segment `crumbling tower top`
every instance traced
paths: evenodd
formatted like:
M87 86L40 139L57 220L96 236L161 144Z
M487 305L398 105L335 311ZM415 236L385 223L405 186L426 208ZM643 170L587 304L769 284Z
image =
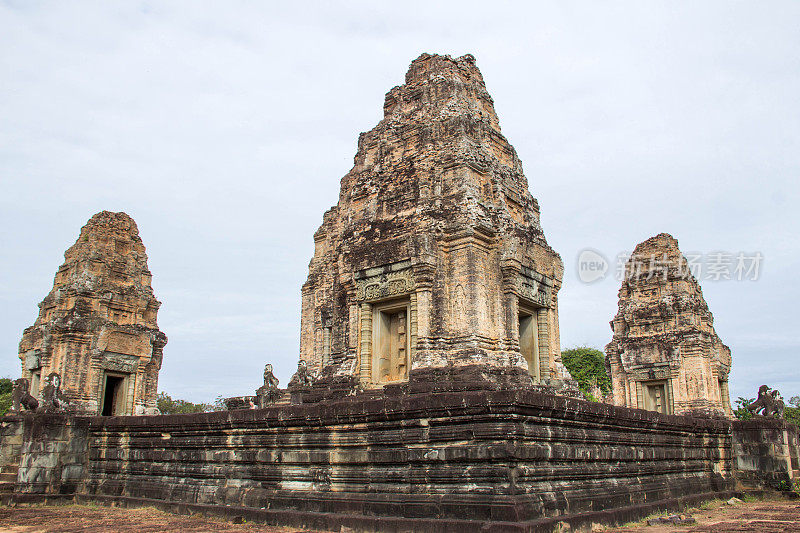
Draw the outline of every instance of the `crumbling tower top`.
M404 120L429 120L435 117L456 116L468 114L474 119L485 123L500 133L499 120L495 112L493 100L486 89L482 75L476 65L475 58L470 54L454 59L446 55L423 54L412 62L406 74L404 85L395 87L386 94L384 106L384 118L389 119L402 115Z

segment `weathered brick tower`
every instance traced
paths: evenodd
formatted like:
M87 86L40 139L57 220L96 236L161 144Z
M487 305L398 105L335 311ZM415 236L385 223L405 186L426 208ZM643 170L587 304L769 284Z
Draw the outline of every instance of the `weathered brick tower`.
M639 244L626 265L625 279L619 292L619 311L611 323L614 338L606 347L606 357L612 380L614 403L623 406L646 409L671 414L719 414L732 415L728 389L728 377L732 363L730 350L718 337L713 326L713 317L703 297L700 286L690 271L688 263L678 248L678 241L670 235L662 233Z
M158 374L167 337L157 328L157 314L160 304L154 296L144 247L135 222L127 214L104 211L93 216L83 228L77 242L65 252L65 262L57 271L53 288L39 305L40 311L35 324L25 330L19 348L23 376L31 381L31 394L38 396L46 378L52 371L61 375L63 391L74 409L93 414L117 415L153 413L156 408Z
M362 386L371 387L403 382L424 369L453 369L476 365L505 374L531 375L534 383L550 383L568 375L560 362L557 296L564 271L560 257L547 243L540 225L538 204L531 194L517 154L502 134L492 100L471 54L458 58L423 54L410 65L404 84L386 94L383 119L374 129L360 136L352 170L342 179L339 203L324 214L323 223L314 236L315 251L302 292L301 355L311 369L328 375L357 376Z

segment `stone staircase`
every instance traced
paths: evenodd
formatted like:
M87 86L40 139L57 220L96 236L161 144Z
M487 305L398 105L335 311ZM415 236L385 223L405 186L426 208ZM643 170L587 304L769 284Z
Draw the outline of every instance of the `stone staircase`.
M273 405L289 405L291 402L291 395L289 391L287 390L283 390L282 393L281 398L275 401Z
M16 485L19 466L18 464L11 464L0 467L0 494L6 494L14 492L14 491Z

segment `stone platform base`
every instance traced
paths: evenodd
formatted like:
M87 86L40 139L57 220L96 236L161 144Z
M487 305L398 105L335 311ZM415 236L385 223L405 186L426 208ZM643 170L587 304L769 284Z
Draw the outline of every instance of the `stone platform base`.
M730 422L663 415L519 389L478 390L463 383L454 391L439 383L426 389L373 391L324 402L202 414L129 417L83 417L43 415L4 418L4 435L22 440L15 498L31 497L21 493L77 495L76 499L152 505L162 508L243 516L273 524L338 530L342 525L363 531L550 531L562 522L580 524L625 522L655 511L728 494L733 489Z
M701 494L604 511L533 520L524 522L477 521L473 520L385 517L345 514L304 512L202 504L193 504L144 498L95 496L81 494L65 495L25 494L20 493L1 496L0 501L3 505L36 504L96 504L134 508L139 507L152 507L168 513L221 518L238 522L243 519L250 523L333 531L349 530L367 533L456 532L463 533L475 531L488 532L548 533L565 531L588 532L596 525L617 525L640 520L650 515L665 512L676 512L712 499L727 499L733 496L741 497L742 493L731 491Z

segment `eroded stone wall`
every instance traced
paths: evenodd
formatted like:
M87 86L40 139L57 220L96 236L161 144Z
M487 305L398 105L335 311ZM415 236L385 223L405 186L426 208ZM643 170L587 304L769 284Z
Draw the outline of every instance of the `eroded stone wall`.
M611 324L613 338L606 348L606 357L612 380L614 404L655 410L667 413L722 414L732 416L728 387L728 378L732 363L730 350L718 337L713 326L713 317L687 261L679 249L677 240L668 234L660 234L639 244L626 264L625 277L619 292L619 310Z
M568 514L592 512L726 490L730 483L730 424L726 421L688 419L518 390L493 391L460 391L393 396L368 393L330 403L191 415L130 418L93 418L89 424L89 450L85 494L288 510L306 513L332 513L362 516L520 522Z
M88 455L89 418L60 414L27 414L21 419L24 428L16 491L26 493L55 494L73 494L85 484Z
M20 464L16 493L3 501L36 502L37 493L136 505L157 505L167 510L237 516L281 525L336 530L343 526L360 531L564 531L564 523L589 529L593 523L623 523L655 512L730 494L730 490L783 488L800 476L798 428L781 420L762 418L744 421L665 415L518 389L475 389L481 384L441 380L392 385L329 402L211 413L149 417L94 417L41 414L3 417L0 435L0 466Z
M538 201L531 195L518 155L502 134L492 100L472 56L452 57L423 54L411 64L404 83L386 94L383 119L374 129L360 135L353 168L342 180L339 202L323 216L323 223L314 236L315 251L302 292L301 356L315 373L325 368L328 374L356 376L366 388L405 380L417 369L480 364L497 367L526 369L537 383L570 377L560 362L557 297L563 274L561 258L547 243L540 224Z
M111 414L139 414L155 411L158 377L167 338L158 328L156 316L161 303L154 297L145 249L135 223L127 214L104 211L93 216L83 228L76 243L65 252L65 262L57 271L52 290L39 305L40 311L34 325L24 331L19 350L23 376L30 381L33 395L39 397L49 375L57 372L61 377L61 387L73 409L102 415L105 396L113 396Z
M737 478L744 488L757 489L787 490L786 484L791 485L800 480L800 437L797 426L782 420L757 416L749 420L733 420L733 446L734 466L738 474Z

